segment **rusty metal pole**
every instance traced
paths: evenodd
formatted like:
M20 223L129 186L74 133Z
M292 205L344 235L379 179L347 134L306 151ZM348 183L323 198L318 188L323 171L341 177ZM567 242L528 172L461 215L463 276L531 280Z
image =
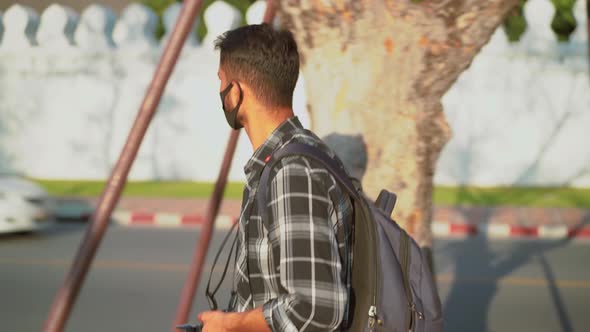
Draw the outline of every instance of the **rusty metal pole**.
M196 289L199 283L208 249L213 232L215 220L217 216L226 184L228 175L240 132L239 130L233 130L230 135L224 156L223 162L218 176L213 194L208 205L205 222L199 236L198 243L195 249L189 272L182 290L181 296L174 321L170 331L174 332L177 331L176 326L186 323L189 319L189 315L193 302ZM263 22L269 23L273 21L277 10L276 3L272 0L267 0L267 5L264 17Z
M266 0L267 5L263 19L263 22L266 23L272 24L276 15L278 9L278 5L277 0Z
M186 0L183 4L182 10L173 32L161 58L153 78L145 96L126 143L115 167L101 196L96 210L72 265L61 287L56 295L43 329L44 332L62 332L84 280L110 220L111 213L117 203L131 167L146 131L158 104L184 44L202 4L202 0Z

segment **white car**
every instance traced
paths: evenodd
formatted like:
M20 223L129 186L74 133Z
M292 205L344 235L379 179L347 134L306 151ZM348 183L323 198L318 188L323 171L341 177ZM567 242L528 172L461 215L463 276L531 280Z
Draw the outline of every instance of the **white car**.
M54 219L54 203L47 191L39 185L20 176L8 174L0 174L0 233L27 232L38 230L49 224Z

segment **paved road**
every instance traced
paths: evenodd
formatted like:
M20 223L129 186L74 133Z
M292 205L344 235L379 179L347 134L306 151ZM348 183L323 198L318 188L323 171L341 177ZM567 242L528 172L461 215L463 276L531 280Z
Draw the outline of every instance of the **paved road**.
M590 331L590 244L586 241L506 241L489 243L480 236L463 240L439 240L435 248L440 290L446 314L446 331ZM136 331L167 331L175 310L178 298L198 234L198 230L130 228L113 226L109 230L66 329L73 332ZM24 332L40 330L55 292L61 282L83 234L83 224L64 224L36 235L0 236L0 331L13 331ZM207 307L200 288L193 316ZM213 239L214 246L219 244L223 234L217 234Z

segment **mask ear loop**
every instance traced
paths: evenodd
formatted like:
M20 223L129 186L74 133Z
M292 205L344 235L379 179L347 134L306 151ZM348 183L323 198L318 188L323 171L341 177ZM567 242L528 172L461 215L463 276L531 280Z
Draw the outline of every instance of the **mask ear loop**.
M237 81L236 84L238 86L239 94L239 98L238 102L231 112L231 116L233 125L229 124L231 125L233 129L239 129L243 127L238 118L238 113L241 105L243 101L243 91L239 83Z
M233 83L230 82L230 83L225 89L220 92L220 94L223 100L226 96L229 92L233 86Z
M239 92L240 93L238 102L235 108L233 109L238 109L241 105L243 101L243 91L239 83L237 81L236 84L238 86ZM237 115L236 116L237 118Z

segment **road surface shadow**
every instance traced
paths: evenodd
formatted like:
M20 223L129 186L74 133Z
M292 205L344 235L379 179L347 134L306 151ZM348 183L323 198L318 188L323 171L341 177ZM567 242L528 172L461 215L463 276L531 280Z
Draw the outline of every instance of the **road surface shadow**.
M509 276L520 267L532 260L539 262L543 271L555 309L558 315L561 331L566 332L573 331L571 322L560 295L552 270L544 257L545 253L568 244L572 238L567 238L552 240L510 240L510 246L505 250L492 249L486 237L482 235L452 242L440 249L451 257L455 265L454 279L449 292L443 305L445 321L445 331L490 331L488 316L492 301L499 287L498 283L504 278ZM582 224L577 227L581 228L587 223L590 216L586 215Z

